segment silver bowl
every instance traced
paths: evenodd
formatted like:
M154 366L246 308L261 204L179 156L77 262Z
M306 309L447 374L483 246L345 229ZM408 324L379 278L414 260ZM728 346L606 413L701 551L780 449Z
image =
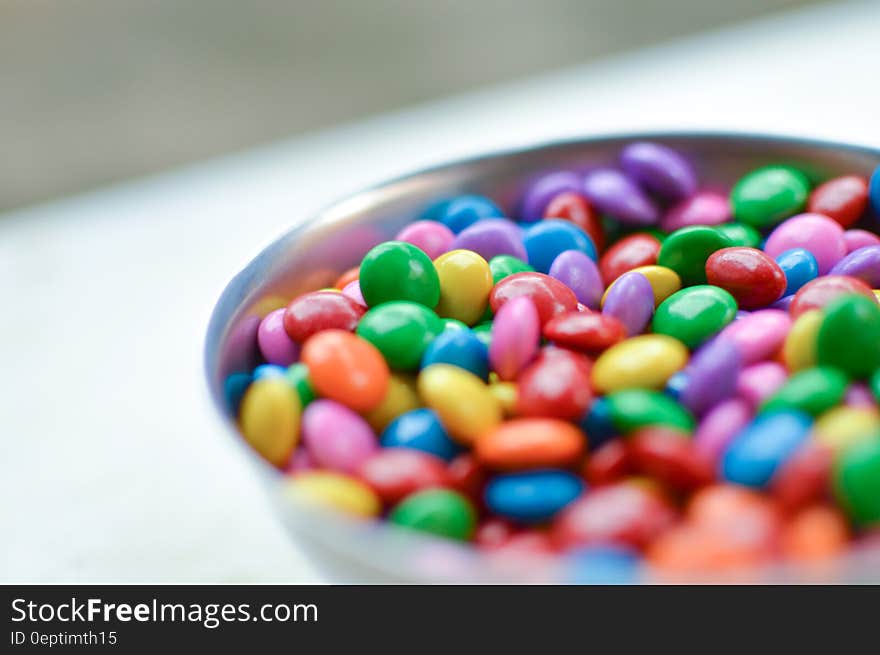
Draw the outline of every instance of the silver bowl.
M585 170L615 162L623 146L638 139L662 142L681 152L698 167L702 186L726 188L751 168L770 163L792 163L817 180L848 172L868 176L880 163L880 150L841 143L765 135L728 133L640 133L556 142L524 149L501 152L447 164L406 175L342 199L292 229L261 252L229 282L213 310L206 335L204 372L224 432L240 444L243 457L256 467L280 516L291 532L331 579L343 582L567 582L592 578L566 558L499 558L486 555L470 547L388 527L382 523L351 520L284 496L281 474L253 451L239 434L224 395L224 382L230 374L250 370L258 361L255 332L261 315L300 294L330 285L344 270L356 265L371 247L392 237L436 201L462 193L486 194L514 217L523 187L534 177L556 169ZM851 551L843 557L812 567L781 565L737 573L731 581L810 582L880 582L880 546ZM626 581L701 581L694 577L669 578L644 567ZM713 575L712 582L729 579Z

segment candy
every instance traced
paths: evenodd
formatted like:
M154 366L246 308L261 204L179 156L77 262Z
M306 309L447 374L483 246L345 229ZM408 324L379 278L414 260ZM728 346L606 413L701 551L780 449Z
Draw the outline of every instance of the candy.
M681 280L677 273L663 266L650 265L634 268L631 272L641 274L647 279L651 286L653 291L655 307L661 303L672 294L681 289ZM609 286L609 290L614 286L614 282Z
M828 305L817 335L817 359L820 364L834 366L856 378L866 378L880 367L880 309L876 302L860 296L844 296Z
M696 225L716 226L729 221L731 216L731 210L728 198L724 195L711 191L699 191L681 201L670 209L661 219L660 226L665 232L671 232L681 228Z
M660 241L653 235L642 232L630 235L621 239L609 248L602 256L599 263L599 270L606 285L610 285L618 278L625 273L640 267L656 264L661 245Z
M340 293L329 291L319 291L305 294L293 300L282 312L284 329L291 340L302 344L311 336L323 330L336 329L354 332L365 309L349 297Z
M551 199L544 211L543 218L558 218L570 221L582 229L591 238L598 251L604 250L605 242L605 235L600 215L582 194L571 192L563 192Z
M689 162L674 150L661 144L649 142L637 142L625 147L621 155L621 166L627 175L649 191L673 200L685 198L692 195L696 189L696 175Z
M789 308L789 312L794 319L810 309L821 309L836 299L846 295L857 294L864 296L877 303L877 301L870 287L859 279L847 276L829 276L818 278L804 285L796 294Z
M785 251L776 256L775 260L783 272L787 284L782 295L787 296L795 293L808 282L818 277L818 263L811 252L803 248L794 248Z
M260 323L257 334L257 338L260 351L267 362L283 366L289 366L297 360L299 355L299 347L287 334L284 327L285 309L277 309L266 315Z
M804 248L814 255L820 275L826 275L846 254L846 247L841 226L833 220L820 214L805 213L789 218L779 225L768 237L764 246L765 252L771 257L777 257L782 253L794 248Z
M849 530L845 520L841 513L827 506L817 505L802 510L792 517L784 527L781 537L781 547L784 554L794 560L814 560L825 559L843 550L849 538Z
M527 256L526 250L523 244L521 228L514 223L506 219L482 219L462 231L455 237L448 250L467 250L476 253L488 261L499 255L506 255L514 257L520 260L526 260Z
M648 325L654 312L654 291L649 281L643 274L635 272L629 272L618 278L608 291L604 300L602 310L603 314L614 318L622 323L627 333L632 336L640 334Z
M421 249L431 260L435 259L450 249L455 238L455 234L444 224L436 221L426 220L420 220L407 225L396 235L394 240L409 243Z
M809 181L803 173L789 166L774 165L757 169L748 173L738 181L731 192L731 203L734 216L737 220L756 227L768 227L802 210L806 203L810 189Z
M706 262L706 274L708 283L722 288L731 293L741 309L758 309L771 304L783 296L787 286L787 280L781 267L765 253L757 249L744 247L731 247L715 251Z
M596 361L592 369L592 379L593 387L602 394L632 388L648 388L661 389L672 374L684 367L687 362L689 354L687 349L679 340L663 335L658 334L635 337L617 344L606 350Z
M869 198L870 204L876 214L880 214L880 165L874 171L870 178L869 187Z
M752 247L756 248L760 246L763 240L761 234L753 227L744 223L733 222L713 226L715 230L726 237L731 243L734 246Z
M371 308L364 316L357 327L357 335L377 348L392 369L399 370L411 370L417 368L425 352L434 339L443 331L443 325L435 313L423 305L414 302L402 301L392 301Z
M337 330L325 330L311 337L303 346L301 360L308 368L313 387L321 396L335 400L357 411L368 411L376 407L383 401L389 384L390 372L382 354L370 343L348 332Z
M702 226L692 226L679 229L668 236L661 246L656 263L672 270L678 274L685 285L705 284L707 280L706 273L706 263L709 257L715 252L735 245L727 236L712 227Z
M452 437L462 444L472 444L480 434L493 428L502 421L502 413L500 404L480 379L465 370L446 364L434 364L420 371L417 382L419 393L427 405L436 411L443 425Z
M243 435L250 445L261 455L274 465L281 466L287 461L300 436L300 405L296 394L283 379L266 379L255 381L246 391L241 402L240 415L240 424Z
M498 255L488 260L493 281L493 285L497 285L501 280L516 273L525 272L533 272L534 268L520 259L509 255Z
M557 316L546 323L543 329L543 333L546 338L558 345L575 350L591 353L598 353L625 339L627 333L626 328L621 321L611 315L577 312L572 312Z
M750 403L738 398L733 398L717 405L702 418L693 436L694 444L697 451L710 461L717 462L720 457L734 437L752 418L752 408Z
M810 195L807 207L808 212L822 214L831 218L844 227L848 227L859 219L866 209L868 202L868 180L859 176L849 175L831 179L815 188Z
M545 212L553 200L562 194L579 192L581 185L581 179L576 173L564 170L549 173L542 176L529 185L525 192L521 203L520 214L521 219L526 222L534 222L544 217L559 217Z
M512 470L536 468L552 468L569 466L577 461L585 450L586 439L580 430L568 422L556 419L536 418L521 418L508 421L479 437L475 444L475 452L479 460L488 468L499 470Z
M849 253L832 268L829 274L848 276L862 280L868 285L874 288L880 287L880 245L862 247Z
M815 421L813 435L816 443L835 453L843 451L853 444L863 439L872 438L880 434L880 415L874 407L858 407L840 406L828 409Z
M699 349L684 369L687 381L679 397L680 403L697 415L701 415L719 403L735 394L737 378L741 367L742 358L739 348L729 340L715 339Z
M781 364L771 361L765 361L748 366L741 371L737 380L737 395L749 403L752 408L757 408L781 388L785 384L787 377L787 372Z
M308 405L302 415L302 438L304 445L315 462L324 468L350 474L356 471L362 462L377 450L377 441L370 426L364 419L343 405L332 400L318 399Z
M492 332L491 344L488 350L488 356L492 368L502 380L512 380L536 356L540 341L541 328L538 312L532 300L526 296L519 296L511 299L499 309L491 328Z
M453 365L468 371L484 380L488 379L489 367L489 351L485 344L469 330L444 331L432 341L422 356L421 367L425 368L436 363L444 363Z
M523 233L522 242L526 250L528 263L541 273L548 273L553 262L561 253L570 250L582 252L592 260L596 260L598 256L595 246L590 238L582 229L568 221L557 219L544 219L525 229Z
M860 441L844 451L835 461L833 472L833 485L835 496L854 520L863 525L880 525L880 435L876 438Z
M449 486L450 479L443 461L434 456L418 450L394 448L375 452L361 462L356 471L357 476L372 488L386 505L392 505L421 490Z
M713 479L714 473L710 459L699 451L686 433L673 429L658 427L648 427L637 431L629 436L627 443L628 461L631 468L638 473L650 476L675 489L688 491L710 483Z
M848 254L860 248L867 246L880 245L880 237L877 235L862 229L851 229L845 230L843 238L846 245Z
M441 222L453 232L457 234L480 219L505 216L502 211L491 199L478 195L464 195L439 203L428 210L422 218Z
M299 399L301 407L306 407L315 397L315 391L310 380L308 368L303 363L295 363L288 368L285 374L286 380L295 391Z
M577 298L569 288L557 280L545 274L534 272L524 272L511 275L495 285L490 295L490 304L493 311L497 314L500 308L510 299L522 296L528 297L535 305L542 325L555 316L567 312L575 311L577 307Z
M451 460L460 452L460 447L450 439L436 412L426 408L419 408L402 413L387 426L382 433L380 442L383 448L406 448L422 451L447 461Z
M719 332L735 318L737 306L735 299L725 290L709 285L699 285L683 289L673 294L657 307L652 323L652 328L655 333L668 335L677 339L690 348L695 348Z
M370 487L356 479L346 475L325 471L304 471L287 480L284 494L293 499L302 498L310 502L318 504L353 517L367 518L375 516L381 511L381 502L378 496Z
M825 499L828 495L830 490L832 466L832 451L827 447L814 441L808 441L795 451L781 467L775 472L768 489L785 510L797 509Z
M579 302L592 309L597 309L603 293L603 286L599 271L594 261L581 251L575 250L567 250L560 253L553 261L548 272L549 276L562 282L574 292Z
M836 369L828 367L815 367L798 372L786 381L784 385L762 404L760 411L765 412L791 409L800 411L815 417L836 405L843 399L848 383L847 377Z
M440 297L435 309L439 316L454 318L468 325L476 324L487 307L489 294L493 285L492 276L488 263L479 255L468 250L452 250L437 258L434 262L440 286Z
M775 472L796 450L807 437L811 423L809 416L797 410L788 410L767 413L758 417L735 436L723 455L719 470L725 480L752 487L763 487L769 482Z
M375 431L380 432L397 417L404 413L420 407L421 403L415 388L415 381L413 377L405 374L397 373L390 375L387 389L382 401L375 407L363 413L364 417Z
M653 225L659 220L659 210L642 190L624 174L614 169L599 169L588 173L583 182L583 193L593 206L601 212L611 215L624 224L633 225Z
M426 489L410 495L393 508L388 517L389 522L401 527L458 540L468 540L472 535L476 526L476 513L471 503L462 495L450 490L440 489Z
M518 393L515 413L522 416L550 417L572 420L577 420L582 417L592 398L590 387L590 361L582 355L560 348L547 347L542 350L538 358L523 370L518 377Z
M583 482L576 476L566 471L551 469L510 473L496 476L488 482L485 492L485 503L492 512L510 520L525 523L540 523L552 519L556 514L580 495L584 488Z
M606 396L610 422L619 433L626 434L645 426L666 426L680 429L689 432L694 429L694 420L688 411L666 395L656 391L634 389L615 392ZM587 429L588 438L592 438L592 432Z
M776 309L765 309L737 319L721 331L719 338L734 343L740 351L743 363L752 364L773 356L783 345L792 324L792 319L786 312Z
M436 269L427 254L412 244L398 241L390 241L378 245L368 252L361 263L359 279L361 292L368 305L372 307L388 301L403 300L422 304L429 308L435 308L440 298L440 283Z

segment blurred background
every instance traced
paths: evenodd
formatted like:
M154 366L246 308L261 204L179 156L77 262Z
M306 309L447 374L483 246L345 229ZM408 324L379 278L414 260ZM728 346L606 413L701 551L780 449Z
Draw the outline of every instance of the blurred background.
M365 116L496 83L802 5L819 3L805 0L495 0L147 0L0 0L0 210L13 208L242 149Z

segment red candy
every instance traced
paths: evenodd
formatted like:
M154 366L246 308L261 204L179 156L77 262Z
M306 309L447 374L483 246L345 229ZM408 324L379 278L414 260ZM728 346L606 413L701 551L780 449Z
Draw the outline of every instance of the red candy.
M302 343L311 336L323 330L338 329L353 332L366 309L341 293L333 291L317 291L305 294L292 301L286 309L283 318L284 329L292 340Z
M844 227L848 227L857 221L862 215L867 207L869 188L868 180L859 176L849 175L832 179L820 185L811 193L807 207L808 211L822 214L831 218Z
M841 296L849 294L860 294L867 297L876 302L876 298L869 286L859 279L848 276L835 275L819 277L805 284L796 294L789 307L789 312L794 319L810 309L820 309Z
M630 473L630 462L628 450L622 439L612 439L601 446L589 455L582 468L583 476L591 486L607 485L618 481Z
M560 218L570 221L582 229L590 236L599 253L603 250L605 241L604 230L602 224L601 217L584 196L573 192L564 192L552 198L548 204L543 214L543 218Z
M633 482L622 482L594 489L565 508L555 519L552 529L554 543L563 548L591 545L605 545L616 544L643 548L676 521L676 514L672 507L657 493Z
M458 491L479 503L481 499L486 477L484 470L473 454L465 453L454 458L447 466L447 471L451 486Z
M824 499L829 494L833 460L831 449L816 442L808 442L794 453L779 469L772 478L769 490L785 510L794 510Z
M748 310L766 307L782 297L787 285L785 274L777 263L761 250L747 247L729 247L714 252L706 262L706 272L708 283L725 289L735 298L740 308Z
M522 371L517 379L518 389L516 412L518 416L544 417L577 420L583 417L592 398L590 383L590 361L582 355L561 348L545 347L536 360Z
M360 466L356 474L373 489L387 505L395 504L410 494L423 489L450 486L450 478L443 460L427 453L413 449L401 448L390 448L380 450L366 459Z
M600 274L605 284L609 285L621 275L638 267L656 264L661 245L659 239L649 234L637 233L623 238L609 248L601 257L599 263Z
M650 476L678 490L688 491L709 483L713 480L714 472L711 463L699 453L688 435L673 429L661 427L648 427L633 433L627 437L628 458L632 468L638 473Z
M543 333L546 338L558 345L591 354L598 354L613 345L622 341L626 338L626 329L622 322L613 316L598 313L576 312L562 314L550 320L544 325Z
M500 281L493 289L490 295L490 304L493 312L497 313L499 309L506 301L516 297L523 296L529 297L535 305L542 325L554 317L563 313L577 311L578 301L573 291L563 283L545 274L534 272L522 272L507 277Z

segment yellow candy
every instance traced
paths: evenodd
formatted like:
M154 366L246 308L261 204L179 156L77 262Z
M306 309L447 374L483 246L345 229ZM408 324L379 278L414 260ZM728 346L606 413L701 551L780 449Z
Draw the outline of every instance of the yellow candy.
M502 406L498 399L478 377L463 369L447 364L434 364L420 371L417 383L419 393L426 405L436 411L443 425L453 438L466 445L472 444L478 436L495 427L502 419Z
M242 400L239 417L241 430L247 441L264 457L278 467L286 463L299 439L301 406L296 391L282 378L268 378L255 381L247 390Z
M440 317L457 319L468 325L474 325L484 313L493 284L491 270L486 260L476 253L468 250L453 250L442 255L433 262L439 278L441 295L435 311Z
M687 347L676 339L665 335L654 334L635 337L616 344L602 353L596 361L592 369L592 383L596 390L602 393L609 393L626 389L639 388L662 389L670 377L686 365L689 355Z
M378 515L381 510L381 501L375 492L368 486L358 480L342 474L325 471L306 471L288 479L285 490L285 495L290 498L302 499L357 517L372 517Z
M880 301L880 289L874 289L872 290L879 303Z
M364 417L376 432L381 432L393 420L398 416L422 406L417 392L414 378L400 373L391 375L387 392L381 403L375 408L365 413Z
M820 443L838 452L863 439L875 437L880 429L880 414L872 408L840 406L831 409L822 414L815 422L813 432L814 438Z
M813 367L817 364L816 346L817 336L823 316L819 309L810 310L799 316L793 324L787 336L783 346L783 360L790 373Z
M500 403L503 413L507 417L514 416L517 399L518 391L516 384L511 382L495 382L489 384L489 390Z
M681 280L678 274L673 270L663 266L653 265L647 265L631 269L644 275L648 280L652 288L656 307L672 294L681 289ZM607 295L614 283L613 281L606 290L602 297L600 305L603 306Z
M263 298L256 302L252 308L251 312L262 318L275 310L286 306L290 302L289 298L277 295L271 295Z

